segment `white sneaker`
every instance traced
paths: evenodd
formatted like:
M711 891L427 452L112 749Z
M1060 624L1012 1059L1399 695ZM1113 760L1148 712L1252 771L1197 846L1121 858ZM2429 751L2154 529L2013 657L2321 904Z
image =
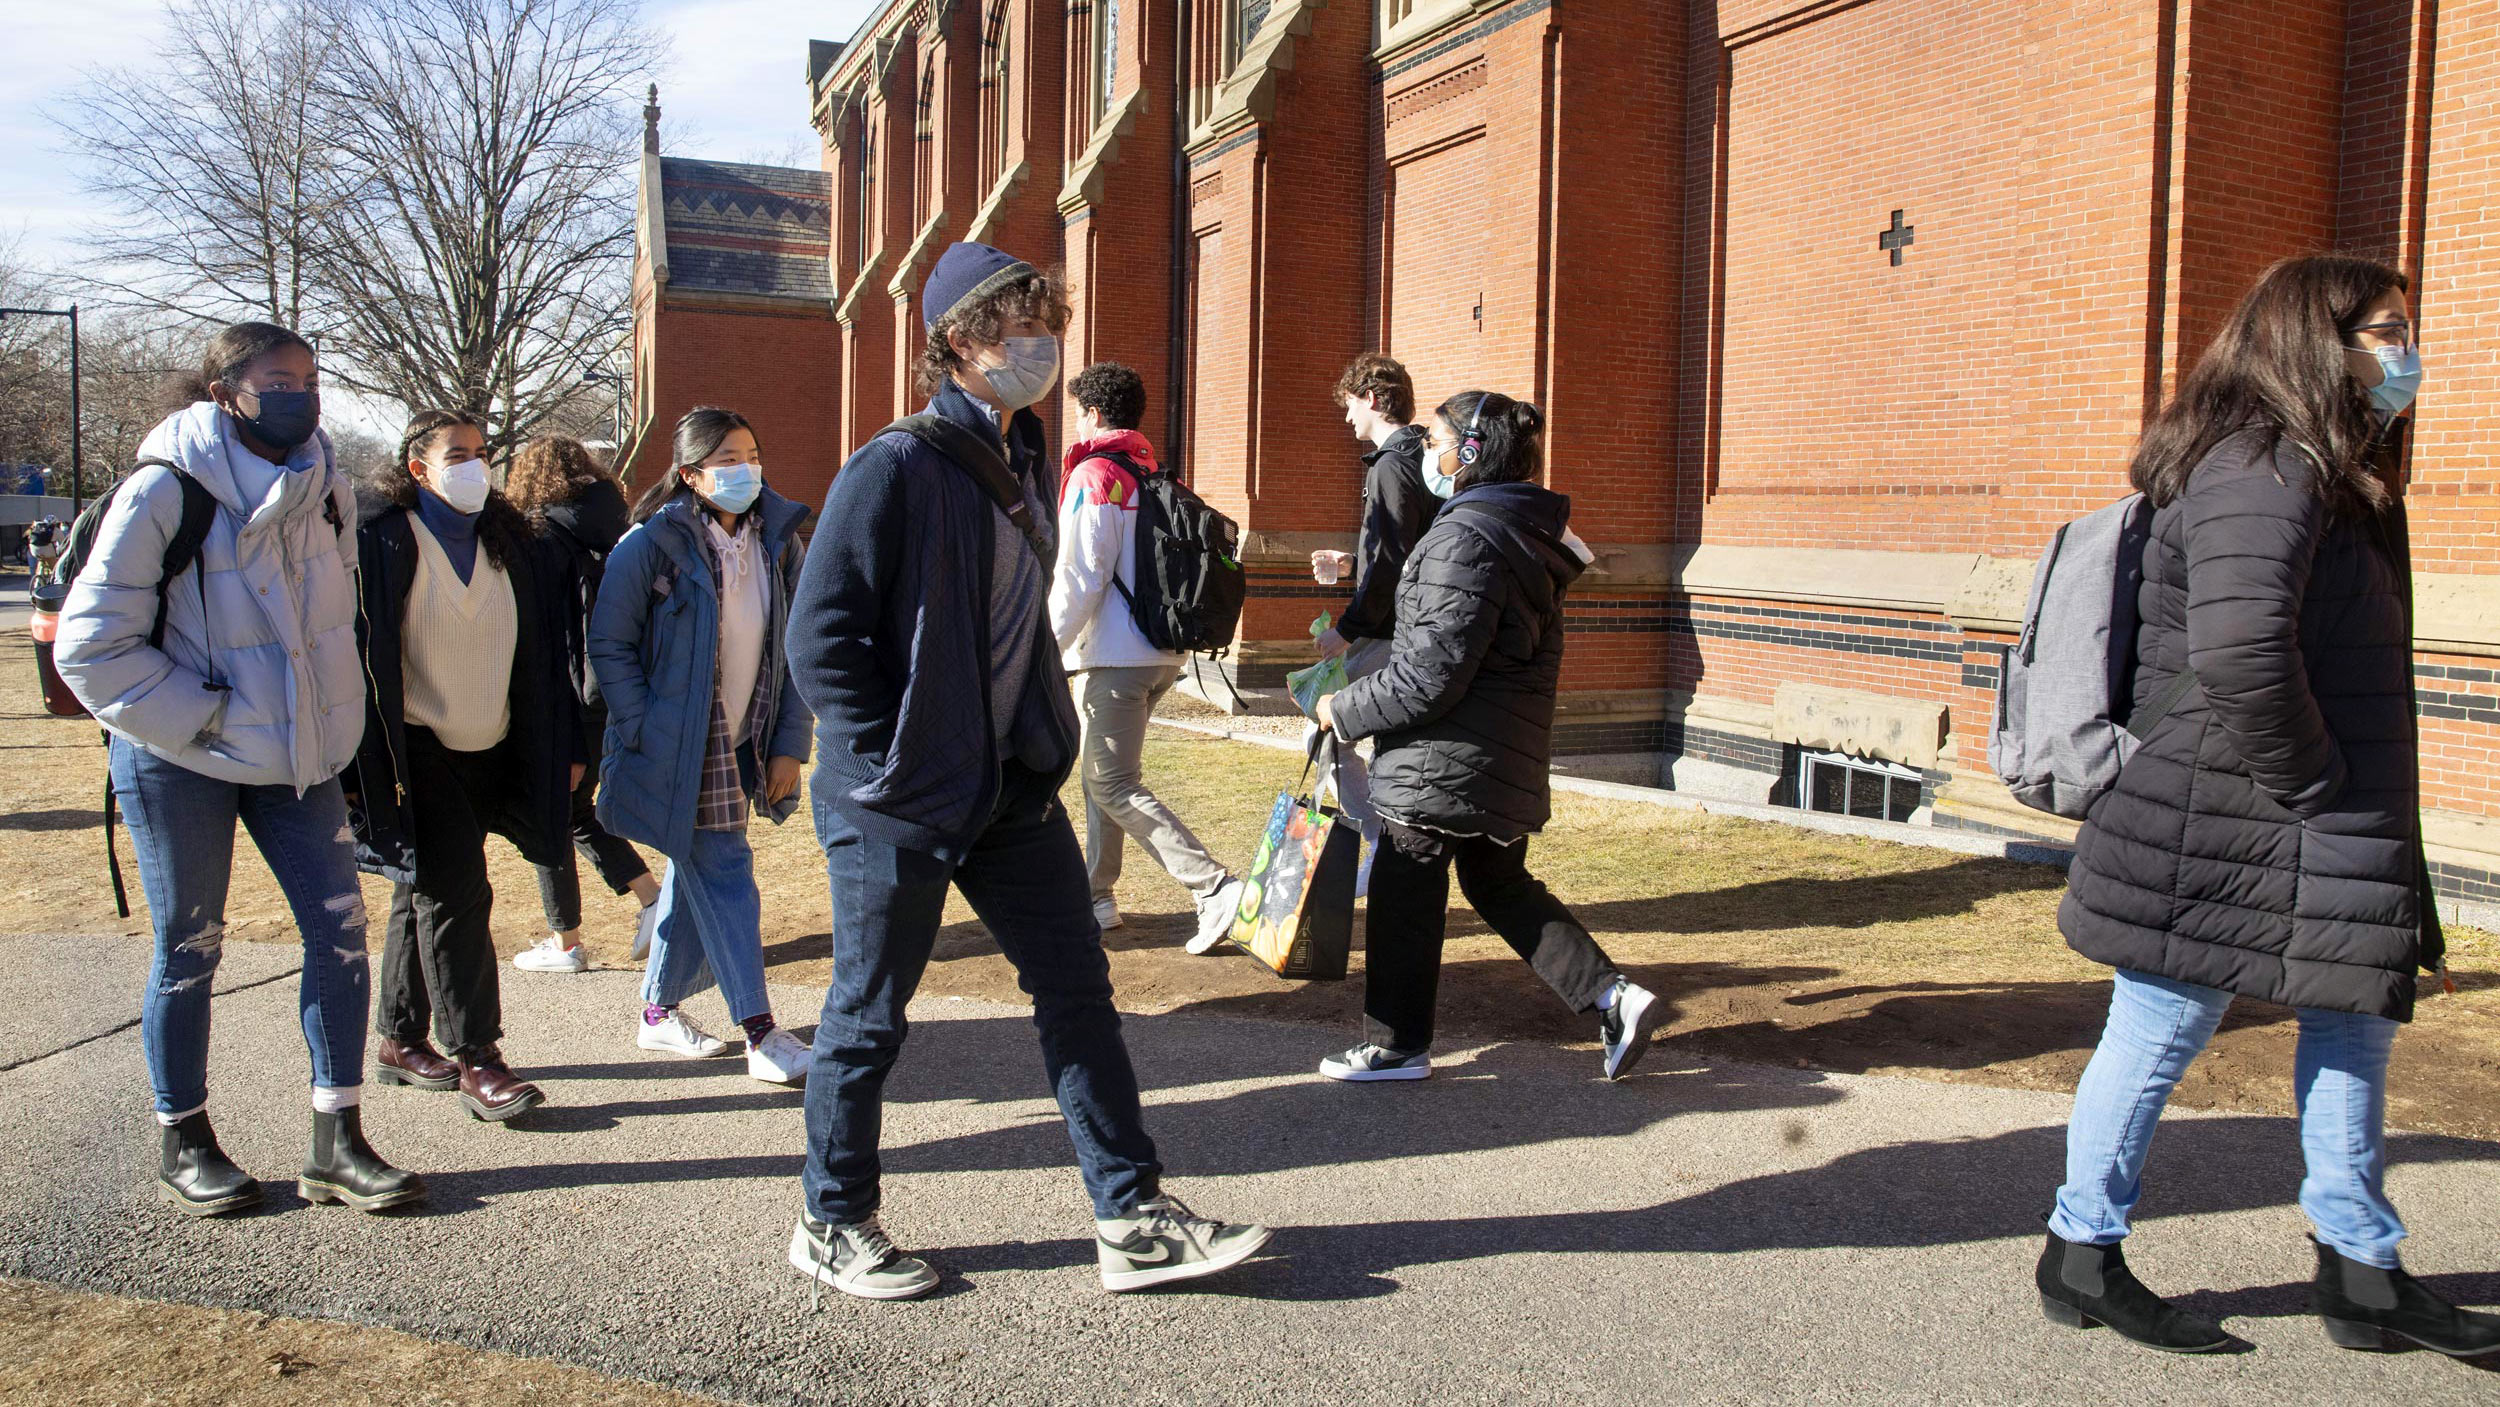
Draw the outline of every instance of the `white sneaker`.
M1124 920L1117 907L1116 899L1111 896L1102 896L1093 900L1093 910L1100 929L1106 932L1123 927Z
M540 972L579 973L587 969L587 961L579 946L566 948L560 935L551 935L514 956L512 963L517 969Z
M661 914L661 904L655 899L642 907L638 918L637 929L630 948L630 958L639 961L646 957L653 939Z
M718 1056L727 1050L727 1043L706 1033L680 1010L670 1012L666 1019L656 1025L638 1018L637 1045L643 1049L669 1053L691 1058L709 1058Z
M815 1282L862 1299L895 1300L915 1298L937 1288L940 1278L925 1262L899 1252L874 1217L855 1223L833 1226L803 1214L794 1230L788 1258L791 1266Z
M1195 934L1185 947L1191 955L1208 955L1230 936L1235 925L1246 885L1242 878L1229 878L1213 894L1197 901L1198 926Z
M1329 1079L1348 1082L1408 1081L1428 1078L1432 1072L1428 1051L1402 1055L1367 1041L1339 1055L1325 1058L1319 1065L1319 1073Z
M1142 1289L1159 1283L1213 1274L1250 1258L1272 1238L1271 1230L1257 1225L1229 1225L1194 1214L1175 1197L1162 1196L1143 1203L1128 1217L1097 1221L1098 1264L1104 1288L1115 1292Z
M1668 1007L1648 990L1619 977L1613 990L1614 1003L1601 1013L1601 1041L1603 1046L1605 1078L1610 1081L1621 1079L1646 1054L1655 1031L1669 1013Z
M758 1043L751 1044L747 1051L748 1072L752 1078L771 1084L793 1087L804 1085L812 1060L812 1051L783 1028L776 1026Z

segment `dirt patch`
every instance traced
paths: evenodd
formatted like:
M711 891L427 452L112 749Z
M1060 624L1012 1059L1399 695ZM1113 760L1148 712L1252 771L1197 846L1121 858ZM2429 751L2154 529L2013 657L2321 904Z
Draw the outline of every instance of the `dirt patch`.
M559 1407L601 1407L629 1401L640 1407L706 1407L716 1401L608 1377L572 1366L439 1343L391 1330L87 1294L8 1279L0 1282L0 1361L8 1362L8 1402L83 1407L100 1403L145 1403L179 1407L277 1407L281 1404L318 1404L322 1407L500 1407L519 1402Z
M1783 1065L2056 1090L2071 1089L2103 1024L2108 973L2065 948L2053 920L2064 877L2057 870L1725 817L1558 795L1553 826L1535 842L1533 864L1632 975L1674 1004L1662 1060L1718 1055ZM0 834L13 852L5 892L20 929L145 934L144 920L114 921L96 828L104 768L95 725L41 716L25 634L0 635ZM1329 984L1284 984L1242 957L1190 958L1181 948L1193 924L1187 895L1133 847L1118 895L1129 922L1106 937L1123 1007L1138 1012L1221 1012L1313 1023L1312 1060L1356 1037L1361 981ZM2428 997L2396 1048L2389 1117L2402 1128L2500 1138L2500 940L2476 930L2456 930L2449 959L2462 991ZM1149 781L1227 863L1243 864L1277 790L1294 783L1301 759L1270 749L1157 728L1146 750ZM1446 1038L1577 1044L1595 1050L1595 1020L1569 1013L1462 904L1454 910L1440 1012ZM775 981L819 989L829 976L828 900L820 853L806 820L754 828L768 965ZM2289 1009L2242 1001L2176 1095L2189 1106L2289 1113L2295 1026ZM953 902L923 992L1020 1002L1013 972L963 904ZM268 870L244 844L229 909L230 935L254 941L298 942ZM533 873L500 841L491 847L499 946L509 955L543 934ZM624 966L635 907L590 882L587 946L601 964ZM534 984L565 979L505 970L506 1051L527 1070ZM699 1020L725 1025L714 996L695 1000ZM387 888L368 880L368 899L382 913ZM636 1018L618 1010L620 1040ZM804 1025L813 1011L781 1013Z

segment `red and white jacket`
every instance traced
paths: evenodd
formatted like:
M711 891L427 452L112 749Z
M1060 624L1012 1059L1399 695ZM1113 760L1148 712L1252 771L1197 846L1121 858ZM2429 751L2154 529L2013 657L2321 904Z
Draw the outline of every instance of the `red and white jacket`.
M1106 450L1122 453L1145 470L1157 467L1150 443L1136 430L1114 430L1076 443L1066 453L1058 515L1058 551L1048 607L1051 626L1069 672L1101 667L1178 666L1182 656L1155 648L1135 626L1128 599L1112 584L1114 576L1133 593L1137 588L1137 520L1139 488L1135 477L1113 460L1100 457Z

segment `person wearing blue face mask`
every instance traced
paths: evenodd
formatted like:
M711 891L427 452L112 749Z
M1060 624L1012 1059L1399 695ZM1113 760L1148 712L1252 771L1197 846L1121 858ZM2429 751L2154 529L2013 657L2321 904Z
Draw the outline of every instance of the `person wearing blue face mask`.
M345 779L361 867L394 881L390 926L377 985L375 1079L388 1084L458 1092L459 1103L477 1120L509 1120L544 1101L540 1088L515 1074L503 1057L499 975L485 847L489 832L504 835L534 864L555 863L571 848L571 796L588 762L567 665L575 595L572 560L491 487L486 430L473 415L429 409L411 419L397 461L370 485L358 534L361 569L360 631L370 697L363 747Z
M2158 1118L2171 1091L2240 995L2292 1009L2299 1033L2291 1071L2305 1165L2298 1201L2311 1226L2315 1266L2309 1305L2335 1345L2376 1350L2389 1335L2459 1357L2500 1351L2500 1316L2458 1309L2403 1271L2397 1248L2409 1233L2387 1193L2384 1129L2390 1049L2430 974L2444 975L2444 937L2423 847L2402 429L2421 375L2404 275L2374 260L2316 255L2281 261L2263 275L2141 436L2132 482L2154 505L2138 594L2134 703L2173 699L2081 828L2058 923L2073 949L2114 969L2109 1018L2079 1085L2036 1278L2043 1314L2069 1328L2101 1324L2145 1346L2179 1353L2224 1350L2233 1340L2217 1321L2166 1301L2134 1277L2123 1254Z
M596 817L615 836L653 846L669 859L645 971L636 1042L643 1049L694 1058L717 1056L729 1048L680 1009L685 1000L717 982L731 1019L743 1029L748 1073L763 1082L792 1087L805 1081L809 1050L776 1022L764 984L760 900L746 828L753 810L780 824L794 811L814 722L792 685L782 651L782 632L801 556L797 535L808 509L765 486L761 446L750 424L733 410L699 406L680 419L673 437L674 468L654 483L635 508L636 524L610 553L589 623L588 655L609 713Z

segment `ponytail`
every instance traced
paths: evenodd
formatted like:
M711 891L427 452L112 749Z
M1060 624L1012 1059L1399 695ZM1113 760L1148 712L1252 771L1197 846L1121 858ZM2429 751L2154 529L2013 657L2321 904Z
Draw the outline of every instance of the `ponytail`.
M1459 467L1456 486L1460 491L1478 484L1535 481L1542 476L1544 461L1542 439L1546 419L1536 404L1488 391L1465 391L1448 398L1435 413L1464 442L1471 425L1478 449L1473 463Z

